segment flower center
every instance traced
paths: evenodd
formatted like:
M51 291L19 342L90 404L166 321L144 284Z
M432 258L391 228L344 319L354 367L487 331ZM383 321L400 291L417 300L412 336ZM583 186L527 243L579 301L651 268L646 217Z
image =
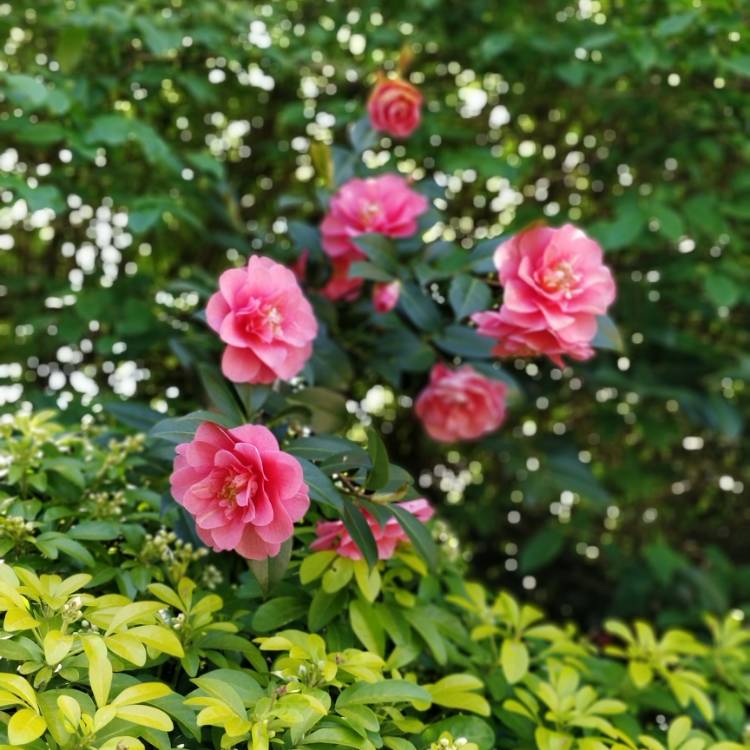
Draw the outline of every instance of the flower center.
M580 274L575 273L572 264L568 261L561 261L555 266L544 271L542 279L542 284L545 289L550 292L562 291L568 298L571 294L571 289L577 285L581 278Z
M237 499L238 495L244 493L246 497L242 505L247 505L252 499L258 488L258 484L256 479L252 475L240 473L234 473L227 476L219 493L219 505L227 511L233 511L238 504Z
M463 405L469 402L469 398L467 394L461 391L457 390L451 390L447 395L446 400L454 405L459 406Z
M366 227L368 227L380 213L381 209L380 205L374 202L369 202L364 204L361 210L360 216L362 224Z
M237 313L237 319L248 334L257 336L267 342L279 335L282 331L283 316L276 306L253 299L242 310Z
M281 331L281 326L283 318L279 310L274 306L269 306L266 311L266 320L276 335Z

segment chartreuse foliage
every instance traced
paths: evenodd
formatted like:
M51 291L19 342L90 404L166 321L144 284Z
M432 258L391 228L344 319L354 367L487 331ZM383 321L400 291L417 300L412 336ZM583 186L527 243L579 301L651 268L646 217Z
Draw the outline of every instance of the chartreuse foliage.
M48 414L5 419L2 444L4 523L0 535L6 558L0 565L0 747L35 750L224 749L353 748L360 750L483 750L521 748L545 750L741 750L750 688L750 633L738 612L706 618L706 631L658 630L644 622L607 624L608 635L590 641L571 625L551 623L540 610L503 591L497 596L462 576L451 545L439 546L434 569L409 545L372 566L327 552L305 553L310 527L300 527L289 565L264 593L259 582L232 557L198 555L166 529L181 527L173 507L160 515L149 498L163 488L164 478L140 450L143 440L110 436L89 425L75 432L63 431ZM85 555L39 544L39 538L50 533L77 540ZM137 539L152 552L148 563L132 547ZM61 455L67 459L64 475L50 468ZM114 528L96 525L108 522L104 507L118 516Z

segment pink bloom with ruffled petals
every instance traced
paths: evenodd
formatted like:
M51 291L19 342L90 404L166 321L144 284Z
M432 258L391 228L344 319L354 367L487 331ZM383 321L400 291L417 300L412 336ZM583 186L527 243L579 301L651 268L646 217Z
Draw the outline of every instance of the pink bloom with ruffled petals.
M224 272L219 279L219 291L210 298L206 311L207 322L227 346L222 357L222 371L229 380L239 383L271 383L278 378L288 381L299 373L311 355L313 342L317 333L317 323L310 304L302 292L293 271L268 258L253 255L245 268L231 269Z
M398 302L400 296L401 286L400 281L396 281L381 283L376 283L373 288L373 303L375 310L379 313L386 313L394 309Z
M339 555L355 560L359 560L363 558L361 551L349 534L342 521L320 521L316 527L317 538L311 545L311 549L316 551L325 550L333 550ZM382 527L368 511L362 511L376 541L379 559L384 560L392 557L398 545L402 543L408 543L409 539L396 519L392 516ZM425 524L433 515L434 510L427 500L423 498L399 503L399 507L405 509Z
M501 381L485 377L468 365L464 365L454 370L439 362L431 371L429 384L418 396L415 403L415 412L422 422L428 434L435 440L442 442L477 439L498 429L505 419L507 386Z
M345 183L331 199L329 211L321 224L322 245L325 252L332 258L362 259L366 256L353 244L353 239L362 234L377 233L392 238L403 238L412 236L418 230L418 217L428 209L427 198L411 189L404 178L395 174L386 174L364 179L354 178Z
M179 444L170 481L173 498L195 518L197 533L206 544L216 551L233 550L247 559L259 560L278 555L282 543L292 536L294 523L304 516L310 503L300 464L293 456L280 450L277 440L266 427L249 424L229 430L210 422L204 422L198 428L192 442Z
M588 360L594 353L591 343L597 332L597 316L603 315L616 296L615 284L610 270L603 262L602 248L581 230L569 223L557 229L543 226L523 231L498 247L494 259L504 291L501 310L476 313L472 316L480 334L498 339L493 352L500 357L546 355L559 366L563 365L562 356L568 356L577 360Z

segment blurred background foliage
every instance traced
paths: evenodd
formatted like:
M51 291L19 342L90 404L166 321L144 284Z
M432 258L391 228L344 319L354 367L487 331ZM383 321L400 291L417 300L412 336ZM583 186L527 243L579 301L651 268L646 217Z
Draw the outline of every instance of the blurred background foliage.
M392 458L412 471L466 546L475 575L490 583L525 591L551 611L591 625L606 615L654 615L663 622L695 621L703 609L750 608L748 463L743 452L744 417L748 412L750 265L745 245L750 237L750 10L743 0L548 1L272 2L42 0L0 3L0 407L15 411L23 402L59 409L70 422L89 412L122 415L121 401L145 404L157 412L181 413L195 406L200 390L181 336L222 269L254 251L292 262L312 239L309 227L321 218L315 199L324 145L344 141L346 126L360 118L376 71L404 64L428 101L422 128L403 146L382 138L364 153L368 165L434 179L443 190L435 205L448 217L430 235L468 248L534 221L576 222L600 240L618 279L619 298L613 309L625 346L620 353L601 352L591 363L561 370L543 363L508 363L521 391L503 430L480 444L443 448L428 441L411 415L408 399L424 384L424 372L389 384L368 368L337 372L355 413L382 426Z

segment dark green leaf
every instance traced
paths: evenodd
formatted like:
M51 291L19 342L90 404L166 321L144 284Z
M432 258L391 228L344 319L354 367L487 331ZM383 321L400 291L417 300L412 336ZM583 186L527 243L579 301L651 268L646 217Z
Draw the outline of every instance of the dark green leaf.
M659 231L670 240L675 241L679 240L685 233L684 223L681 215L671 207L660 203L651 203L649 207L654 218L656 218L659 224Z
M367 256L374 266L384 271L394 275L398 272L398 267L396 261L396 252L393 241L381 234L362 234L353 239L354 244Z
M310 413L310 425L316 432L335 432L344 428L349 419L346 409L346 398L333 390L312 386L288 395L287 402L304 406Z
M274 598L263 604L255 611L252 622L252 627L258 632L264 633L276 630L304 616L310 604L298 595Z
M404 617L425 642L430 650L436 662L441 665L445 665L447 661L447 652L445 640L439 631L436 625L429 609L424 607L415 607L410 609L406 608L403 611Z
M347 530L367 562L371 568L377 563L378 557L378 551L375 539L365 517L360 509L355 506L352 502L347 500L344 504L343 514L342 519Z
M234 384L234 389L247 417L251 418L261 410L271 394L269 386L244 384Z
M150 51L157 55L166 55L171 51L178 49L181 46L182 34L179 30L162 28L158 27L143 15L136 19L136 24L141 33L146 44Z
M544 567L557 558L562 550L564 539L562 530L553 526L542 529L533 535L523 544L519 558L521 573L532 573Z
M342 512L344 508L343 499L331 480L319 468L309 461L298 456L298 461L302 467L305 482L308 486L310 498L316 502Z
M607 349L622 352L624 348L622 337L617 327L612 319L608 315L604 315L597 318L598 325L597 332L591 343L594 348Z
M283 578L289 566L293 544L293 537L290 537L282 544L279 552L276 556L260 560L248 560L249 567L259 584L264 596L268 594Z
M357 261L351 264L348 274L350 278L362 278L368 280L379 282L388 282L392 280L393 276L370 262L364 261Z
M350 456L349 461L353 467L369 463L368 456L361 446L345 438L332 435L320 435L316 436L306 437L296 439L287 446L287 450L299 458L305 458L309 460L325 460L334 457Z
M723 60L723 65L734 72L747 77L750 77L750 55L741 55Z
M289 221L287 230L293 244L298 253L306 250L313 254L321 254L320 234L318 229L306 223L299 221Z
M656 24L654 31L655 35L659 37L667 37L682 33L691 25L697 16L697 11L689 11L683 13L672 15L662 19Z
M382 487L388 482L389 474L389 463L386 449L379 435L371 426L366 429L368 441L367 446L367 451L371 461L372 467L368 475L366 483L367 489L376 490Z
M413 514L396 504L391 504L389 508L411 540L416 550L432 570L437 569L438 555L437 547L428 528L417 518Z
M54 472L81 489L85 488L86 482L82 469L82 462L74 458L58 457L52 457L45 459L42 463L42 467L49 472Z
M428 293L415 284L407 282L402 285L398 306L418 328L428 331L435 331L441 326L442 318L439 309Z
M113 415L116 419L124 424L141 431L148 431L158 422L163 419L163 415L142 404L137 403L130 401L109 401L104 404L105 410Z
M327 593L323 588L317 589L313 597L308 613L307 625L311 632L317 632L330 623L330 621L342 611L348 599L348 593L346 587L340 589L332 594Z
M733 279L720 273L711 272L705 279L705 288L706 294L713 304L719 307L726 307L730 308L736 305L740 299L742 290L734 281Z
M54 532L48 532L38 536L34 542L41 548L45 546L48 548L52 548L65 554L83 565L92 567L96 564L93 557L86 547L77 541L64 535Z
M353 124L349 130L349 135L352 146L356 153L361 153L367 149L375 145L377 141L377 133L372 127L370 123L369 117L365 116Z
M37 108L43 104L47 98L48 94L48 89L43 81L30 75L22 74L5 74L7 96L13 101L19 105L26 108L33 109Z
M153 426L149 433L151 437L158 438L176 444L191 441L199 425L205 422L213 422L225 427L235 426L233 421L217 413L204 411L198 411L181 417L165 419Z
M123 144L134 135L134 131L131 120L119 114L106 114L95 118L89 127L84 137L86 142L91 144L98 143L103 143L112 146Z
M434 340L435 345L449 354L475 359L488 359L492 357L492 350L495 344L494 339L478 334L476 329L461 325L455 324L446 327Z
M489 308L492 300L492 295L489 287L479 279L466 274L458 274L451 283L448 296L457 320L461 320L475 312Z
M225 417L242 422L244 417L231 386L227 382L217 367L202 362L198 367L198 374L210 401Z
M501 55L513 46L514 37L512 33L506 32L498 32L487 35L482 41L480 47L480 51L483 58L487 61L491 61Z
M592 236L600 241L605 250L613 251L623 249L633 244L643 231L646 225L646 218L637 202L637 198L631 193L626 193L617 203L615 219L611 221L597 222L589 227L589 232Z

